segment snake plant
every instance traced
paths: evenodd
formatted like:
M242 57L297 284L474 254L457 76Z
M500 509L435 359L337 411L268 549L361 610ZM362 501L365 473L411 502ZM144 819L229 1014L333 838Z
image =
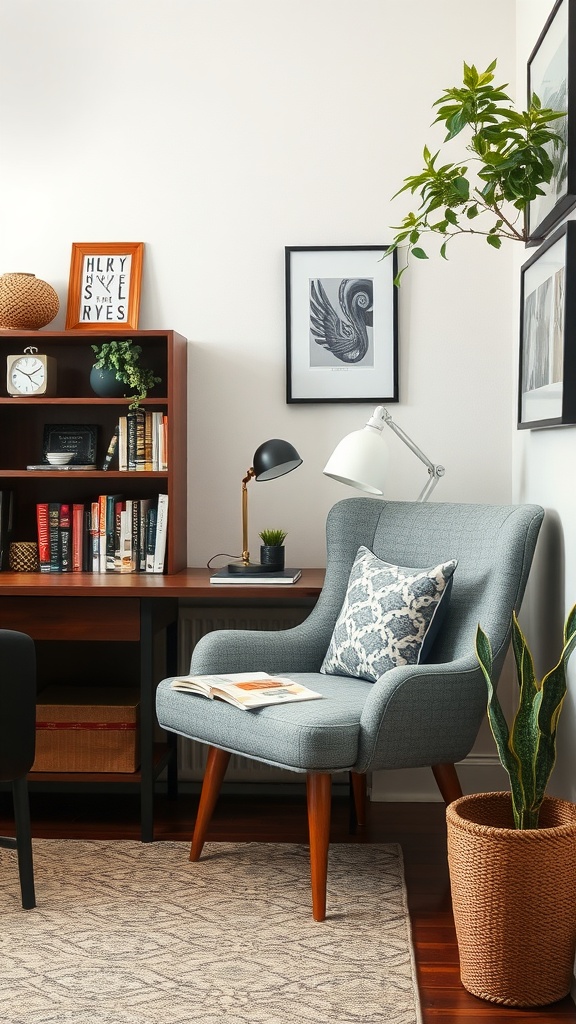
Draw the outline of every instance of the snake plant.
M576 604L568 615L564 629L564 645L558 663L540 682L536 678L532 656L515 614L512 623L512 638L519 688L519 701L511 731L509 729L492 681L492 654L489 639L479 625L476 636L476 653L488 687L488 718L502 764L509 776L515 827L519 829L533 829L538 827L539 812L556 758L556 735L558 722L566 691L566 668L568 660L576 644Z

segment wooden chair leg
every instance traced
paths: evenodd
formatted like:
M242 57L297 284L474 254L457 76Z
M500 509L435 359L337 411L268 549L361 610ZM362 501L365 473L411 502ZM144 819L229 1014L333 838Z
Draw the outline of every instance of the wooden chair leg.
M218 797L221 785L231 756L230 752L209 746L207 763L203 781L199 804L190 851L190 861L197 861L200 857L208 828Z
M366 824L367 790L367 779L365 773L359 773L352 771L350 773L350 785L353 799L352 803L353 809L353 814L351 817L351 831L354 831L356 827L363 828Z
M22 905L23 909L33 909L36 905L33 866L33 861L27 777L25 776L12 782L13 801L16 830L18 864Z
M326 914L326 895L331 806L331 775L327 773L308 773L307 778L307 800L309 831L312 904L314 921L324 921Z
M432 766L432 770L439 789L444 800L447 805L463 795L456 769L454 764L450 763L441 763Z

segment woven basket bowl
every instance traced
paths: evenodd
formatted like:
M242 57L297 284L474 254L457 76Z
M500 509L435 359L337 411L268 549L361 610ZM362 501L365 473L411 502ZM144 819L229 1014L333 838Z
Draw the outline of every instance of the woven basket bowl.
M58 312L60 306L58 295L51 285L29 273L8 273L0 276L0 329L37 330L45 326L53 320Z
M462 985L472 994L489 1001L511 1006L524 1007L547 1005L566 996L570 992L576 945L576 804L546 796L542 806L539 828L531 830L514 829L510 793L477 794L456 799L447 809L448 855L453 908L459 952Z
M32 572L37 571L39 567L38 560L38 549L37 542L11 542L9 549L9 568L15 572Z

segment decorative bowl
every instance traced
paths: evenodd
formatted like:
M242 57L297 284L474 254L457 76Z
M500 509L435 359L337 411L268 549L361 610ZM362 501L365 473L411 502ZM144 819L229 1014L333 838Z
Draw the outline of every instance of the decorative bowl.
M46 458L49 464L56 466L65 465L70 463L73 457L73 453L56 453L48 452L46 454Z

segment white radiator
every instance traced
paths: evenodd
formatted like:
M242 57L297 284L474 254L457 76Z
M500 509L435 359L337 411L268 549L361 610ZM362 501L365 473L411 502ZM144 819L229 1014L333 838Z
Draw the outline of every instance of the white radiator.
M303 621L310 612L310 608L237 608L233 607L203 608L185 606L180 608L179 629L179 672L185 674L189 673L191 654L198 640L207 633L219 629L251 629L268 630L287 629ZM285 771L238 756L232 756L225 777L227 782L300 782L305 778L299 774ZM179 738L179 778L183 781L199 781L203 778L206 754L205 745Z

